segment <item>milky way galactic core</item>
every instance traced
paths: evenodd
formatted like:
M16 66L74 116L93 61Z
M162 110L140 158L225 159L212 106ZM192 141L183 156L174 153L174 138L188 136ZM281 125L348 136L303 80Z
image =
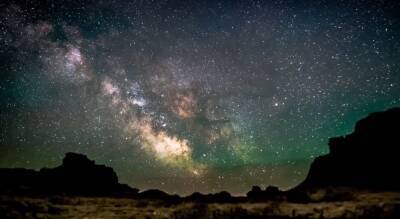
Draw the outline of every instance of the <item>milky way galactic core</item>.
M371 112L383 110L400 104L400 3L393 1L131 1L47 1L9 1L0 3L0 167L17 167L34 168L57 166L66 152L72 151L86 154L91 159L114 168L122 182L141 189L157 188L171 193L188 194L197 191L208 193L225 190L235 194L244 194L253 185L276 185L284 189L294 186L306 177L311 159L328 151L327 138L350 133L356 121Z

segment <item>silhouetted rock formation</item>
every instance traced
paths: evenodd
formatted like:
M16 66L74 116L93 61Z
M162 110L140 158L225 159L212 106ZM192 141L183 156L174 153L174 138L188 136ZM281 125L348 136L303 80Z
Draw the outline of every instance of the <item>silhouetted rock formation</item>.
M212 202L220 202L224 203L228 202L232 202L232 198L231 194L226 191L222 191L214 194L209 195L209 200Z
M114 191L118 185L118 179L116 174L112 168L101 165L96 165L94 161L90 160L84 155L73 153L67 153L63 161L62 165L52 169L41 169L41 173L45 180L50 185L52 190L57 191L59 190L67 192L76 192L80 193L85 192L98 192L96 191L109 192Z
M142 192L137 195L137 198L144 199L158 200L169 201L169 202L173 201L177 201L181 198L177 195L171 195L167 193L160 190L155 189L151 189Z
M223 191L213 194L202 194L198 192L194 192L194 193L188 196L183 198L184 201L188 202L192 202L211 203L234 203L246 201L247 200L243 197L235 197L231 196L231 194L225 191Z
M253 200L257 200L260 199L260 195L262 199L263 197L264 199L264 195L262 189L258 186L252 186L251 190L249 192L248 191L246 195L249 199Z
M283 198L284 193L281 191L280 191L278 187L273 186L269 186L264 190L263 190L258 186L253 186L251 190L247 194L247 198L251 201L257 201L276 200L282 200Z
M40 177L38 172L34 170L19 168L12 169L6 168L0 168L0 191L6 192L10 191L14 191L18 190L23 191L28 191L33 187L38 187L38 185L40 181Z
M373 113L357 122L354 132L346 136L333 138L329 139L330 153L316 158L312 164L309 173L307 177L295 190L305 189L319 187L350 187L362 189L395 190L400 189L400 178L398 174L398 169L400 166L400 108L394 108L386 111Z
M94 161L90 160L84 155L73 153L67 153L63 161L62 165L52 169L44 168L39 171L20 169L0 169L0 176L2 180L0 182L0 190L4 192L39 193L55 193L99 195L106 194L136 194L139 190L130 188L129 186L118 183L118 177L112 168L101 165L97 165Z

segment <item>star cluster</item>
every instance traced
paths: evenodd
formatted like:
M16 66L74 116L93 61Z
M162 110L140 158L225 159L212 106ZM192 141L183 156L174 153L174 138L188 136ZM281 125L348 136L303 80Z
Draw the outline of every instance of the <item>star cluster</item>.
M83 153L98 162L114 167L122 182L141 189L158 188L172 193L187 194L195 191L210 192L226 190L235 194L243 194L253 185L277 185L283 188L294 186L306 176L310 162L314 157L327 152L327 138L349 133L358 119L373 111L383 110L400 104L400 29L399 4L395 1L130 1L47 1L13 1L0 3L0 166L35 168L57 165L65 152L72 151Z

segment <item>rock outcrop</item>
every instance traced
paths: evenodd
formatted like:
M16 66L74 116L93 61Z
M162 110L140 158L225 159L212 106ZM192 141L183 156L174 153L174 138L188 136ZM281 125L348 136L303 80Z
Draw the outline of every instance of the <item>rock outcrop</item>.
M233 203L243 201L245 201L244 197L236 197L232 196L229 192L225 191L222 191L217 193L211 194L202 194L198 192L195 192L192 194L183 198L184 201L189 202L209 203Z
M48 186L47 188L57 192L59 190L67 192L98 192L96 191L110 192L114 191L119 184L117 175L112 168L101 165L96 165L94 161L90 160L84 155L73 153L67 153L61 165L53 169L41 169L40 173Z
M386 111L373 113L357 122L354 132L346 136L331 138L329 141L330 153L316 158L311 165L307 179L293 190L300 190L321 187L349 187L361 189L392 190L400 190L400 177L397 170L400 166L400 108L394 108Z
M112 168L101 165L97 165L94 161L90 160L84 155L73 153L67 153L60 166L53 168L44 168L39 171L23 169L0 169L0 176L2 180L0 182L0 191L4 192L19 193L47 194L50 193L77 194L99 195L110 194L134 194L138 192L138 189L133 189L126 185L120 184L118 181L118 177Z
M277 200L282 200L283 194L285 194L281 191L280 191L278 187L273 186L269 186L264 190L263 190L258 186L253 186L251 190L246 194L247 198L251 201L258 201Z

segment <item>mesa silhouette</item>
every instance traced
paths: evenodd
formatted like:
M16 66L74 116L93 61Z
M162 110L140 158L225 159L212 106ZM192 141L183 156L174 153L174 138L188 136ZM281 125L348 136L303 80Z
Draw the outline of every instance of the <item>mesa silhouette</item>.
M329 139L329 145L330 153L316 158L311 165L308 175L304 181L293 190L301 190L319 187L348 187L360 189L385 190L400 190L400 178L398 172L400 165L400 108L393 108L386 111L373 113L357 122L355 128L354 132L348 135Z
M75 153L67 153L61 165L52 169L44 168L39 171L24 169L14 169L6 168L0 169L0 194L21 194L25 195L34 194L57 194L119 196L127 196L135 198L168 200L172 202L177 201L202 202L232 202L278 200L285 200L295 202L309 202L306 191L318 188L325 188L346 187L371 190L400 190L400 178L397 173L397 169L400 165L399 153L400 115L400 108L394 108L383 112L373 113L357 122L354 132L348 135L329 139L330 153L316 158L312 164L308 175L304 181L294 188L288 191L281 191L276 187L269 186L265 191L255 185L247 194L247 197L233 197L227 192L223 191L219 193L206 195L196 192L189 196L182 198L177 195L170 195L162 191L153 189L141 192L137 189L119 183L117 175L112 168L97 164L83 155Z
M69 152L65 156L61 165L52 169L48 168L43 168L39 171L27 169L8 169L6 168L0 169L0 176L2 180L0 182L0 190L2 193L35 194L60 194L85 195L102 195L125 194L133 194L137 193L138 189L133 189L126 185L119 183L117 175L112 168L102 165L98 165L93 161L88 159L85 155Z

